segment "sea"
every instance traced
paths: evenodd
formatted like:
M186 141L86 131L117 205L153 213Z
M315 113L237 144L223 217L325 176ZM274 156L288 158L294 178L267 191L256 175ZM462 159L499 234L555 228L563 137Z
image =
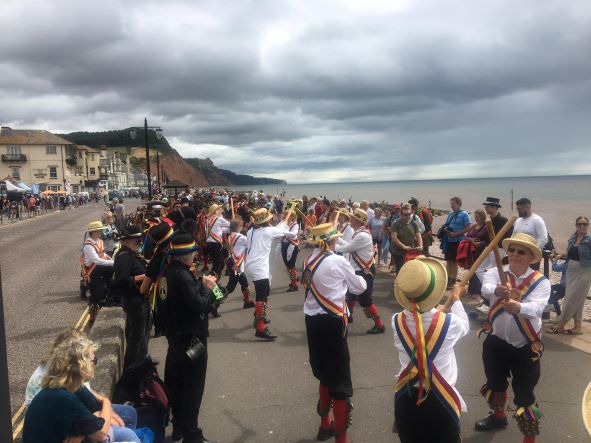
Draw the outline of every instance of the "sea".
M306 196L326 197L331 200L340 199L359 201L397 203L407 201L412 197L416 197L422 206L448 210L451 196L459 196L463 202L462 208L470 213L479 208L483 208L482 204L488 196L500 198L502 207L500 211L506 216L516 213L514 202L525 196L532 201L533 212L541 216L544 220L558 250L564 252L568 238L575 232L575 219L582 214L591 218L591 175L571 176L521 177L398 181L322 183L315 183L240 187L239 190L260 191L273 195L285 192L287 198ZM435 221L436 227L443 223L443 217L437 217Z

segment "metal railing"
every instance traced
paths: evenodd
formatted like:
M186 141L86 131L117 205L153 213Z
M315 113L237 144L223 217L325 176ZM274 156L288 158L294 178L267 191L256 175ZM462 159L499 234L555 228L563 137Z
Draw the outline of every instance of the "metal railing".
M2 162L25 162L27 161L26 154L2 154L1 157Z

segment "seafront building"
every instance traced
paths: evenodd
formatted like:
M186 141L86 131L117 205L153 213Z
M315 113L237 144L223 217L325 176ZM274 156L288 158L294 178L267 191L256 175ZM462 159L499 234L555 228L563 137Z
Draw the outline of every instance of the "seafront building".
M56 191L65 191L69 193L108 191L112 189L120 190L139 186L136 180L138 173L132 169L128 155L105 149L99 149L77 144L44 130L14 129L7 127L0 127L0 180L9 179L12 183L23 184L28 188L37 185L39 192L47 190Z

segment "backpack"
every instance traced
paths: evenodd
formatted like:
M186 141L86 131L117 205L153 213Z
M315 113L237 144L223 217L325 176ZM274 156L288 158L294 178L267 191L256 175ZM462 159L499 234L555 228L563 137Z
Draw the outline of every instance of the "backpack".
M424 208L420 208L417 212L419 217L423 222L425 226L425 230L428 232L430 231L432 226L433 220L433 216L432 214L427 208L423 207Z
M154 432L154 443L164 443L165 429L169 421L170 410L169 395L163 380L158 376L157 363L148 355L144 360L129 366L116 384L113 402L117 403L132 402L137 411L138 418L137 423L138 428L148 427Z

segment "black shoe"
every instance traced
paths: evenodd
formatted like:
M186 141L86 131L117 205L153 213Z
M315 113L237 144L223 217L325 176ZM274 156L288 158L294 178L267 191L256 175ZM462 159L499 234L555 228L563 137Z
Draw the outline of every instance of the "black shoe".
M385 326L383 326L379 327L374 325L375 326L365 333L373 335L374 334L381 334L385 332Z
M217 309L214 309L211 313L211 315L215 318L220 318L221 316L221 314L219 314Z
M245 301L243 304L243 309L255 308L255 302L251 301L247 302Z
M507 426L508 422L506 417L502 418L497 418L494 414L490 413L486 418L480 420L475 423L475 430L484 432L496 429L501 429Z
M353 317L352 315L348 317L348 324L352 324L353 322Z
M270 332L269 328L264 328L266 329L262 332L259 332L258 328L255 333L255 337L260 338L267 340L274 340L278 337L275 335L274 335Z
M285 291L288 292L295 292L299 290L299 287L297 286L289 285L287 290Z
M324 429L320 426L318 432L316 439L318 441L325 441L330 439L334 436L335 436L334 426L334 422L331 421L331 425L329 429Z
M175 425L173 423L172 440L174 441L178 441L182 439L183 439L183 433L181 429L177 427L173 426Z

